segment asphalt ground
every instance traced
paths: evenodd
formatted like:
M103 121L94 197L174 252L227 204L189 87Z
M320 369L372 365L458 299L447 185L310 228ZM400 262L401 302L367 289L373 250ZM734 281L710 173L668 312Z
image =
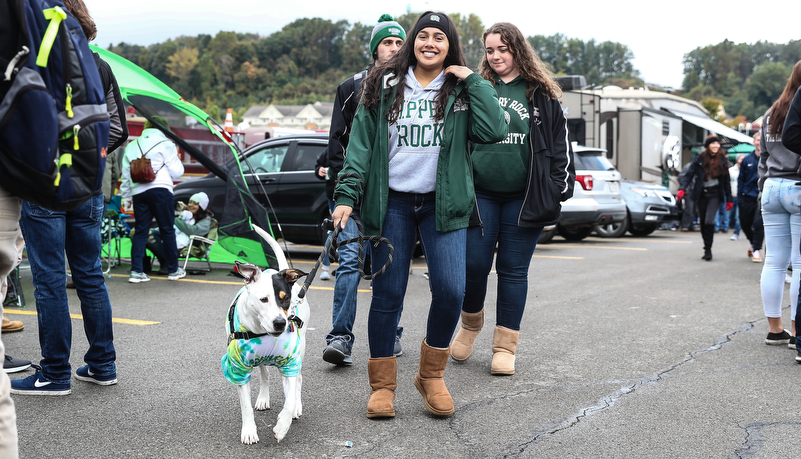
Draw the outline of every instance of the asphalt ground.
M303 417L294 421L286 438L278 444L271 433L284 398L279 378L273 369L272 410L255 413L261 442L248 446L240 443L240 413L236 389L221 376L220 359L226 346L225 314L241 283L223 266L206 275L192 275L173 283L157 277L145 284L127 283L127 264L112 269L108 283L114 311L119 385L103 387L73 379L71 395L59 397L15 396L21 458L119 458L376 457L672 458L793 457L801 445L797 387L801 371L792 349L763 344L768 327L762 312L759 279L762 266L746 258L747 240L729 241L729 234L716 234L713 262L702 261L701 234L659 231L645 238L594 239L572 244L558 238L537 248L530 267L528 300L518 350L515 376L490 376L492 328L494 324L495 275L491 273L486 323L468 363L448 362L445 378L456 405L455 415L443 419L429 416L413 383L430 300L424 258L415 259L402 318L404 354L398 359L397 417L383 421L365 418L368 397L366 323L370 297L369 282L360 285L353 367L334 367L321 360L324 338L330 327L333 281L315 280L308 295L312 310L303 373ZM7 308L7 317L25 321L24 332L3 335L8 355L38 361L40 356L30 271L22 271L27 308ZM71 364L77 368L86 349L76 292L70 289L74 342ZM289 252L296 267L309 271L319 248L295 245ZM29 376L30 370L11 377ZM788 306L784 318L789 329Z

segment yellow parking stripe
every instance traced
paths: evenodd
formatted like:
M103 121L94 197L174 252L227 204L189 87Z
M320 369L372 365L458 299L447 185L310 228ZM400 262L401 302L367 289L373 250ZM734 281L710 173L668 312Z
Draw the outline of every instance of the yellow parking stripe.
M112 318L112 322L125 324L132 325L137 325L142 326L159 324L161 322L138 320L134 319ZM37 315L37 311L25 311L9 310L4 310L4 315ZM83 320L83 316L80 314L70 314L70 317L74 319Z
M548 244L548 247L561 248L593 249L619 250L643 251L647 251L647 248L641 248L619 247L596 246L590 245L564 245Z

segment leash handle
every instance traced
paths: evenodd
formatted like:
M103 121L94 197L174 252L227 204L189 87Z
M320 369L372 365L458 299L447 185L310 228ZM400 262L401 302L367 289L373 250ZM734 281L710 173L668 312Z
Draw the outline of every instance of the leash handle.
M328 256L330 261L334 262L338 262L339 257L337 249L346 244L358 242L357 260L358 268L361 278L365 280L371 280L385 273L389 266L392 264L394 256L394 247L387 238L380 236L364 236L362 221L352 214L351 218L355 221L357 226L358 236L353 238L342 241L338 241L338 237L341 230L340 225L334 225L332 220L327 218L322 223L322 228L332 231L330 238L327 239L324 249L320 254L317 261L312 269L298 294L298 298L304 298L311 284L316 277L316 272L321 265L324 259L323 257ZM387 262L378 270L372 274L367 274L364 269L365 258L364 253L364 241L376 241L372 244L376 249L379 244L383 243L387 245L389 251Z

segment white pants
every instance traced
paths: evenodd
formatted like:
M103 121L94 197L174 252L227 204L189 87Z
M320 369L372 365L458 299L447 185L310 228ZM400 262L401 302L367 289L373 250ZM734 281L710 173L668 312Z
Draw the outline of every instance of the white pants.
M20 254L17 249L20 236L19 221L21 204L19 199L0 187L0 279L2 279L2 286L0 290L0 298L5 298L6 288L6 277L18 263ZM0 458L18 458L18 442L15 411L14 404L10 396L10 380L6 372L0 371ZM5 355L2 340L0 338L0 355ZM0 303L0 314L2 314L2 307Z

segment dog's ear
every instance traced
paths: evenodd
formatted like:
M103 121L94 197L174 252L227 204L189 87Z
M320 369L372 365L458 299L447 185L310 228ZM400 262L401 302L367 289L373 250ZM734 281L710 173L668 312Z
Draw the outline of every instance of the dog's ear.
M249 284L250 283L256 282L259 278L262 272L259 267L253 264L249 263L242 263L238 261L235 261L235 271L241 275L245 279L245 283Z
M283 276L287 283L291 285L295 283L299 279L309 274L297 269L287 269L280 272L279 274Z

